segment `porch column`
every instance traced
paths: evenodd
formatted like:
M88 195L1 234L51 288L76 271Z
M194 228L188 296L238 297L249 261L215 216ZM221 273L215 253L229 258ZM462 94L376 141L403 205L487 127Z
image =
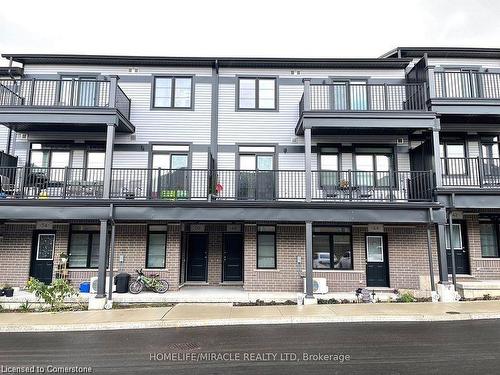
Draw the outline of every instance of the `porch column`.
M439 284L449 284L448 275L447 255L446 250L446 235L445 224L437 224L438 232L438 250L439 272Z
M96 298L106 298L105 289L106 267L106 257L107 253L106 249L107 239L107 219L100 219L100 236L99 249L98 266L98 270L97 291Z
M311 129L307 127L304 131L305 147L305 194L306 202L311 202L312 194L312 183L311 160Z
M456 274L455 255L455 251L453 241L453 234L452 236L453 230L453 226L452 211L449 211L448 214L449 230L449 234L448 234L451 252L452 275L452 282L455 287L456 287Z
M115 124L107 124L107 132L106 143L105 160L104 181L103 198L108 199L110 198L111 182L112 167L113 159L113 152L115 136Z
M306 222L306 234L305 232L306 238L306 294L305 298L314 298L313 295L313 263L312 259L313 255L313 250L312 252L313 245L312 222Z
M111 219L111 236L110 241L109 262L109 274L108 279L109 283L108 288L108 300L112 300L113 287L114 279L114 270L113 272L114 266L115 244L115 223L113 219Z
M429 95L429 99L436 98L436 88L435 81L434 66L428 66L428 64L427 53L424 57L426 61L427 73L428 85Z
M433 128L432 133L433 160L433 171L435 175L435 180L436 188L442 187L442 170L441 166L440 147L439 131L440 127L440 119L438 118L435 120L436 124L435 128Z
M432 228L433 216L432 210L430 207L428 211L429 215L429 221L427 227L427 245L428 249L429 269L430 275L431 289L433 292L436 291L434 272L433 265L432 249L431 232Z

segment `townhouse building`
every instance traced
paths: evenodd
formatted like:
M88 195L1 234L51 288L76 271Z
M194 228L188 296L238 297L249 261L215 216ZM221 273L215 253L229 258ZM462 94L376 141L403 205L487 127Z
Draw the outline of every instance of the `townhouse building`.
M424 296L437 289L444 300L457 281L500 280L499 236L500 188L499 142L500 88L500 49L398 48L378 58L298 59L260 58L185 58L120 56L3 54L23 67L0 72L0 122L5 128L0 134L5 157L1 165L0 228L0 281L22 287L30 275L49 282L57 276L57 265L68 257L69 278L74 285L99 275L98 297L106 295L104 278L108 273L143 268L168 280L173 291L187 285L238 286L248 291L304 291L312 298L315 278L325 279L330 291L349 292L365 287L378 290L407 289Z

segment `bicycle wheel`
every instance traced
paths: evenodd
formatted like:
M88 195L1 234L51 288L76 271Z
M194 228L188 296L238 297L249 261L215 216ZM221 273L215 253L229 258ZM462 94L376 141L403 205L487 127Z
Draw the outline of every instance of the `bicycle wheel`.
M169 283L165 280L158 280L158 282L155 289L155 292L163 294L161 293L163 293L167 292L169 288Z
M141 292L143 290L144 286L145 285L141 282L137 281L133 281L130 285L129 288L129 292L133 294L137 294Z

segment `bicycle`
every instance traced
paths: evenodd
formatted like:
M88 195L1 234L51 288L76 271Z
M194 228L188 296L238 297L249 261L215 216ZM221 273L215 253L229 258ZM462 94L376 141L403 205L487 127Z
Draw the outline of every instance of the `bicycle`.
M145 287L152 290L157 293L161 293L162 294L168 291L169 287L169 283L163 279L159 279L159 275L154 275L148 276L144 275L142 269L136 271L138 275L137 279L132 282L129 287L129 292L133 294L138 294L143 291Z

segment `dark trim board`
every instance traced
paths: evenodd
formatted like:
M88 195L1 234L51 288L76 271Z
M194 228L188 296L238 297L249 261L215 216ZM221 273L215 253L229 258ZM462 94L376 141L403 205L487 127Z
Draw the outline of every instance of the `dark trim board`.
M222 68L227 67L246 67L291 68L330 68L334 67L355 68L368 68L373 67L385 69L392 69L396 68L404 69L413 59L389 58L382 59L378 58L261 58L231 57L176 57L154 56L108 55L83 55L61 54L10 54L6 53L1 56L23 64L77 64L134 66L176 66L211 67L217 65Z
M482 189L478 188L474 189L462 189L459 188L455 189L438 190L438 201L445 205L447 207L453 207L457 209L500 209L500 190L496 189L493 191L486 189Z
M302 113L295 129L295 135L304 135L304 129L311 128L314 134L328 133L328 131L347 128L363 130L370 129L372 132L374 128L385 129L402 129L407 133L411 133L411 129L430 130L434 129L439 130L439 126L436 122L436 115L434 112L418 111L409 111L393 112L381 111L377 112L369 111L362 111L336 112L332 111L324 112L307 111Z
M29 106L31 107L0 107L0 123L16 131L40 131L44 130L57 131L105 131L108 124L115 125L118 132L131 133L135 133L135 128L130 121L123 116L120 111L114 108L78 108L74 107L62 108Z
M158 220L173 221L241 221L299 223L306 221L319 222L374 223L429 223L429 205L399 206L388 204L384 207L367 206L358 208L337 206L309 207L305 205L299 206L283 206L279 207L248 205L203 205L165 204L157 206L151 204L138 206L114 204L114 220L137 221L154 221ZM109 206L90 207L88 202L84 202L77 205L56 206L41 204L36 206L18 205L9 206L1 204L1 220L99 220L109 217ZM442 218L440 212L445 210L436 210L434 216L434 222L442 222Z

